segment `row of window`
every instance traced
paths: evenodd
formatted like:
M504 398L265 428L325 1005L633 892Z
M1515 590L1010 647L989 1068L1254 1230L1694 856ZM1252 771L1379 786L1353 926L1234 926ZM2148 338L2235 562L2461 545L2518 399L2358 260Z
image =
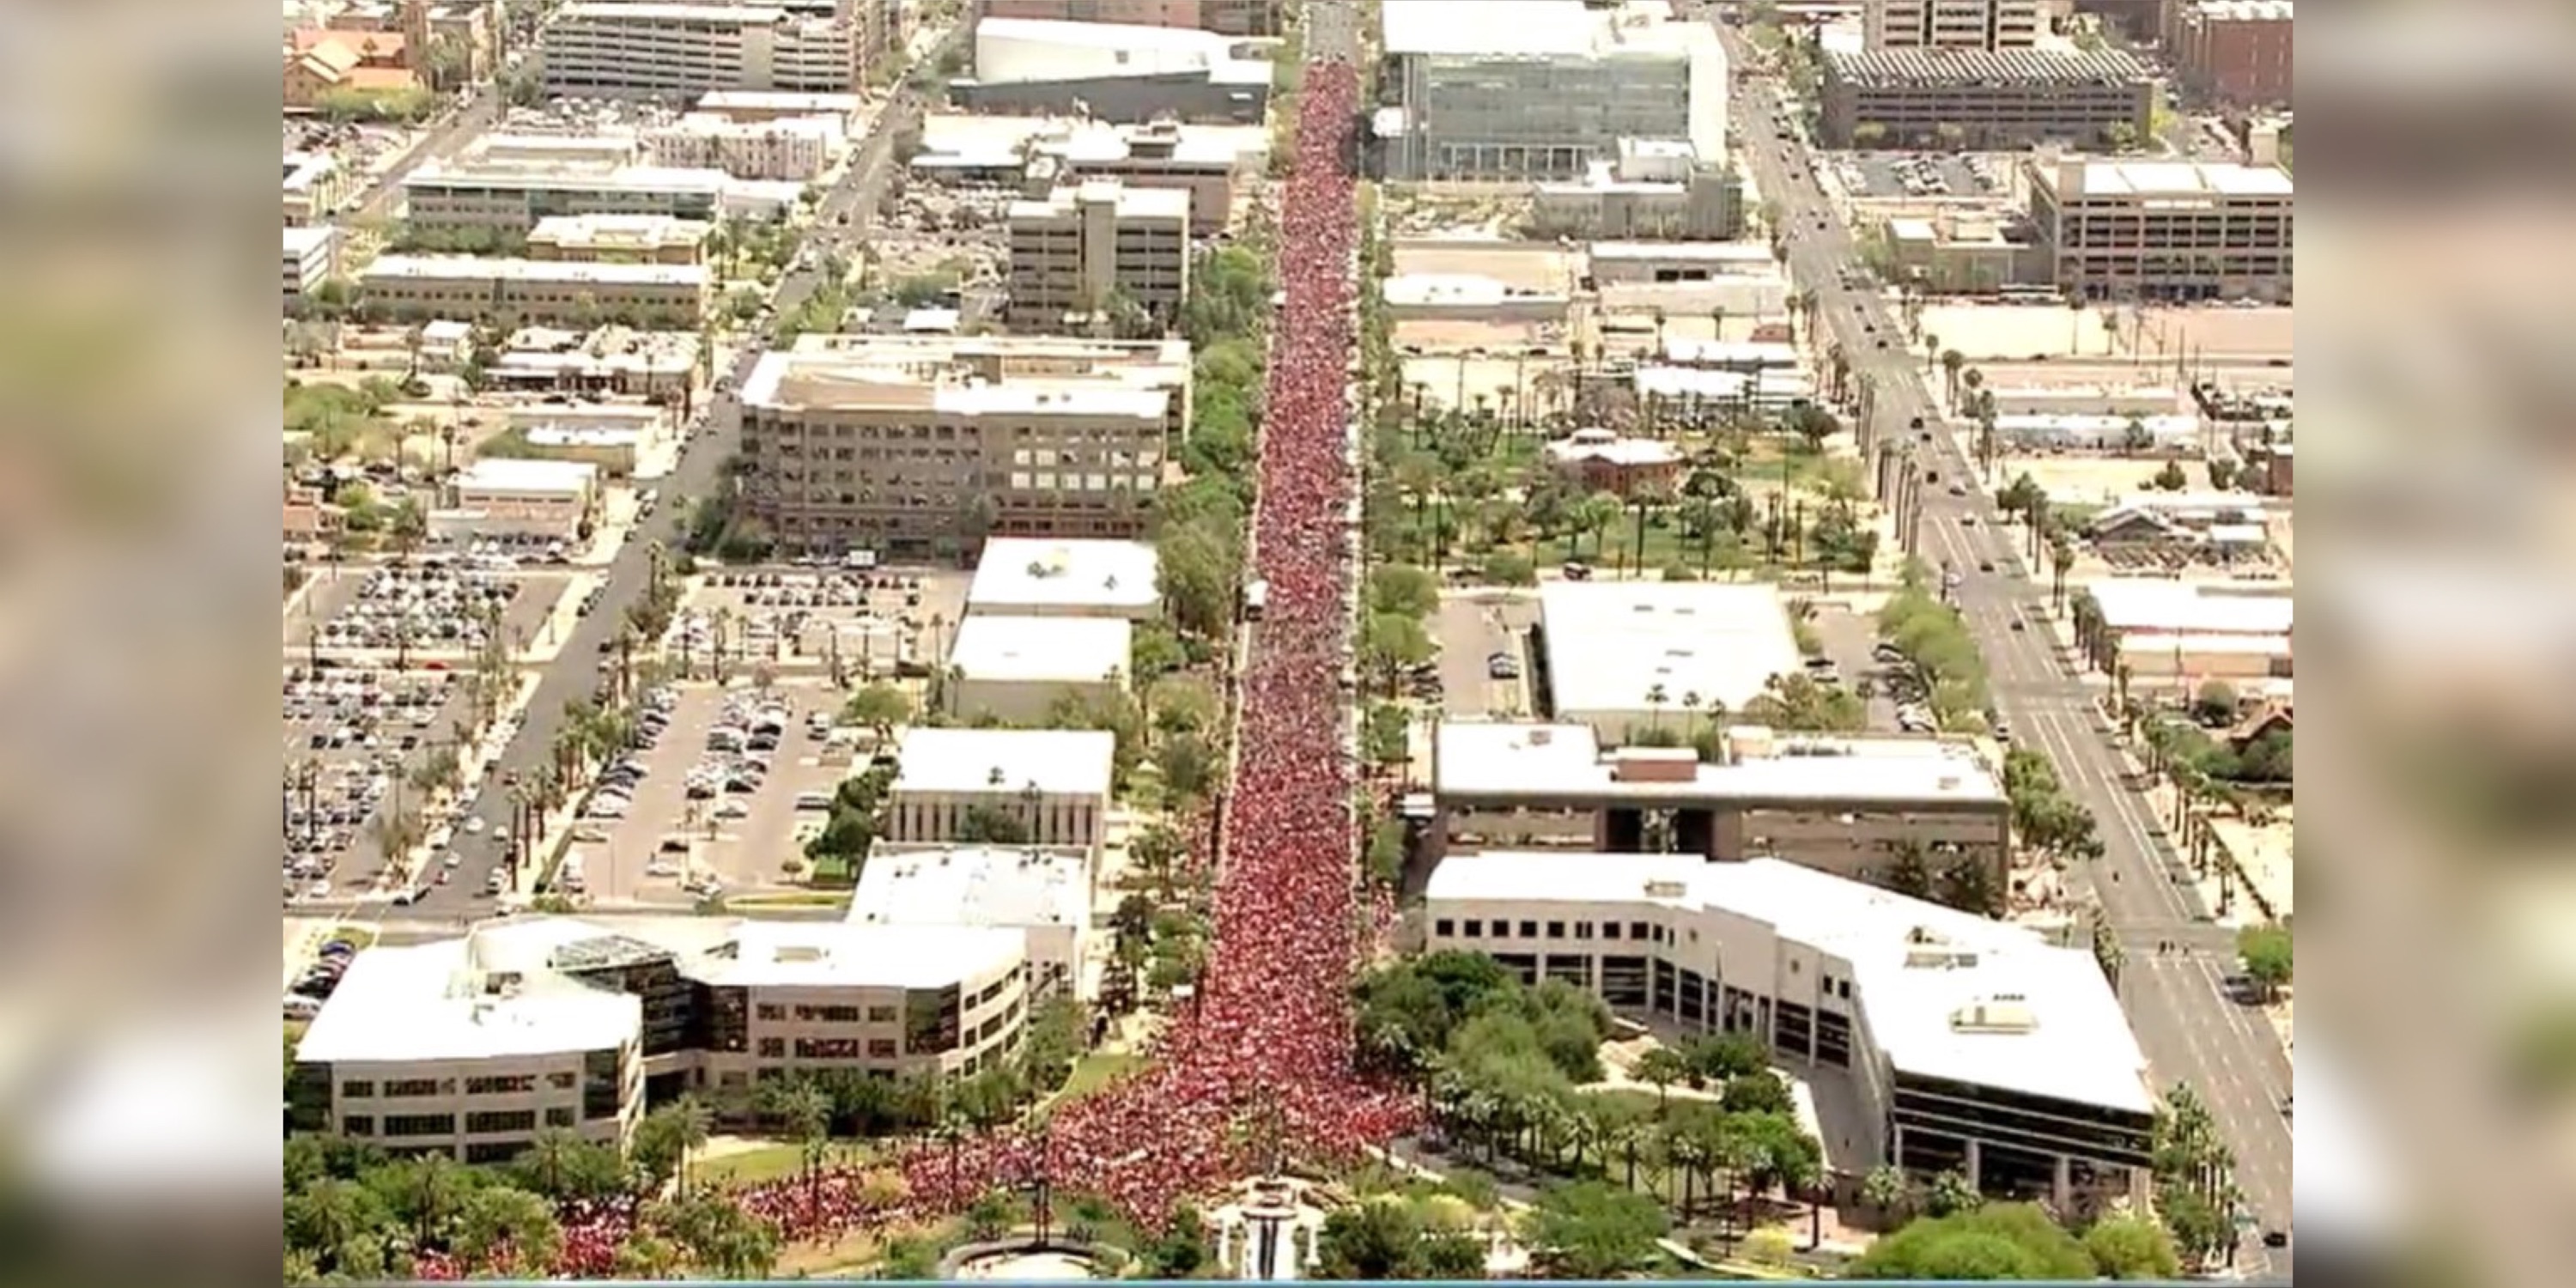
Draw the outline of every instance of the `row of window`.
M1560 920L1523 920L1518 923L1518 936L1513 935L1511 921L1498 919L1491 922L1492 938L1566 940L1571 926L1571 938L1579 941L1596 938L1596 923L1586 921L1568 922ZM1442 919L1435 921L1435 934L1441 937L1487 938L1487 922L1482 919ZM1670 942L1667 927L1643 921L1624 922L1624 938L1635 941L1659 943ZM1599 939L1618 940L1623 938L1623 922L1604 921L1597 924Z
M457 1118L453 1113L434 1114L391 1114L381 1118L382 1135L387 1138L455 1135ZM465 1131L471 1136L509 1133L526 1134L536 1130L541 1112L533 1110L476 1112L465 1116ZM350 1115L341 1118L343 1134L364 1137L376 1136L379 1123L375 1115ZM551 1107L542 1111L542 1120L547 1127L564 1128L576 1126L576 1115L571 1107Z

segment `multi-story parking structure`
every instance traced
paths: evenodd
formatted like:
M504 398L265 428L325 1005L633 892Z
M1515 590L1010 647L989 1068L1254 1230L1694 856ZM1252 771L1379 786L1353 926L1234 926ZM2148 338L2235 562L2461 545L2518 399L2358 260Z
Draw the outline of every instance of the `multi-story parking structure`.
M1822 135L1832 147L2010 150L2056 141L2088 146L2136 143L2150 137L2157 93L2153 74L2133 56L2113 48L2091 53L2042 49L1913 48L1865 52L1827 51L1824 57Z
M1180 341L1125 342L1068 338L813 336L762 359L742 389L746 508L791 548L825 553L860 548L911 554L966 550L987 536L1134 538L1141 535L1170 450L1187 424L1189 348Z
M2279 167L2222 163L2134 162L2044 156L2024 164L2032 218L2057 287L2080 298L2187 302L2225 298L2287 303L2293 295L2294 207L2292 177Z
M755 4L639 3L628 0L576 0L559 8L541 38L545 89L550 95L682 99L717 90L769 90L843 94L864 83L868 50L864 28L847 20L796 16L784 7Z
M2038 933L1769 858L1724 865L1671 854L1480 854L1448 858L1430 875L1423 918L1430 948L1482 952L1531 981L1561 980L1596 994L1617 1011L1690 1030L1753 1034L1809 1085L1828 1171L1849 1198L1872 1167L1888 1161L1920 1176L1955 1170L1989 1195L2042 1199L2071 1214L2145 1198L2154 1110L2145 1061L2112 988L2088 950L2051 944Z

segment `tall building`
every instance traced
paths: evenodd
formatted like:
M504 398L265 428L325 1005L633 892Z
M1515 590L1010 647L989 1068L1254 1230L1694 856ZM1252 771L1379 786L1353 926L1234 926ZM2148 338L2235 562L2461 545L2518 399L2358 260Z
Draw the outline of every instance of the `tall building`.
M1808 1083L1827 1175L1854 1179L1887 1162L1919 1177L1954 1171L1989 1196L2043 1200L2064 1213L2085 1214L2144 1199L2150 1179L2154 1103L2147 1064L2115 993L2088 950L2051 943L2037 932L1771 859L1712 864L1691 855L1613 853L1480 853L1444 859L1429 877L1424 914L1428 948L1483 953L1528 981L1559 980L1596 995L1619 1013L1687 1031L1749 1034Z
M1703 159L1725 156L1728 68L1713 28L1704 22L1668 21L1666 6L1640 4L1598 9L1578 0L1520 0L1508 7L1508 21L1462 20L1460 6L1445 0L1387 0L1382 9L1388 67L1382 82L1395 87L1394 112L1381 114L1378 142L1392 178L1496 181L1578 180L1598 161L1614 160L1621 138L1686 140Z
M859 23L837 18L799 17L782 7L757 4L637 2L633 0L577 0L561 7L540 36L546 93L586 97L690 97L719 89L844 93L863 83L868 63L867 34Z
M1987 50L2032 47L2046 28L2039 0L1866 0L1863 9L1864 47L1870 50L1900 48L1962 48Z
M1105 23L1201 29L1232 36L1258 37L1279 35L1280 0L981 0L981 17L997 19Z
M1090 126L1030 140L1024 178L1028 190L1045 193L1087 178L1110 178L1134 189L1182 189L1190 194L1190 222L1192 235L1212 235L1224 229L1233 208L1235 179L1245 166L1245 154L1231 141L1167 119L1140 126Z
M2286 106L2291 100L2293 61L2293 0L2192 0L2171 6L2164 47L2187 90L2203 100L2232 107Z
M1007 209L1009 255L1007 325L1026 333L1131 328L1119 315L1122 298L1159 328L1175 322L1189 286L1191 192L1185 189L1131 188L1115 180L1097 179L1054 190L1044 201L1014 201Z
M796 349L765 355L743 387L744 506L790 548L825 553L864 548L914 554L969 551L986 536L1134 538L1141 535L1170 450L1187 428L1190 355L1185 341L1126 342L1072 338L806 336Z
M2292 178L2285 170L2232 163L2124 162L2045 156L2023 163L2031 216L2058 288L2090 300L2196 301L2224 298L2287 302L2293 293L2294 208Z

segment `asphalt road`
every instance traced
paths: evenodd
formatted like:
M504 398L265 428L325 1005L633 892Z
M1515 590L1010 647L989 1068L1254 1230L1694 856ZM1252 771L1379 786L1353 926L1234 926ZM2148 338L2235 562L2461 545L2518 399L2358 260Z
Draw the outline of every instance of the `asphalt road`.
M706 427L690 438L672 472L657 484L662 503L636 527L605 574L600 605L576 625L564 649L546 669L525 712L525 722L477 788L467 813L485 820L481 836L458 835L463 862L448 886L430 885L418 903L394 914L412 922L465 922L489 912L493 902L482 894L489 873L507 857L492 838L493 829L508 824L512 810L505 775L531 776L547 761L567 702L591 695L597 686L602 643L615 637L627 608L639 601L649 576L654 542L675 553L681 545L680 499L712 494L724 461L735 453L740 435L740 406L729 391L710 397ZM908 82L902 83L840 183L823 198L811 238L827 245L865 234L893 168L889 163L892 139L919 123L927 104ZM789 271L772 296L776 317L791 314L817 287L819 274L811 267ZM729 376L737 389L766 348L756 335L742 346ZM836 222L845 211L851 219L846 228ZM543 838L547 845L559 840L559 832ZM925 55L935 63L940 49Z
M2075 874L2098 893L2130 961L2121 991L2136 1034L2160 1085L2188 1084L2207 1102L2237 1156L2236 1180L2261 1228L2291 1228L2291 1127L2278 1108L2290 1089L2290 1061L2260 1014L2229 999L2221 978L2235 968L2233 935L2209 922L2196 892L2171 878L2179 863L2148 803L2123 785L2124 767L2089 696L2045 630L2011 631L2012 617L2045 612L2045 587L2025 577L2017 528L2002 526L1988 490L1953 499L1940 487L1923 488L1922 554L1955 565L1966 577L1955 595L1988 660L1995 702L2022 744L2047 753L2069 792L2095 814L2107 853L2096 871ZM1877 379L1877 442L1901 442L1914 415L1938 422L1919 357L1909 352L1895 318L1874 291L1844 287L1840 270L1861 262L1854 240L1815 185L1802 143L1776 141L1776 82L1756 71L1752 51L1733 31L1721 28L1739 75L1732 110L1756 184L1783 211L1790 271L1799 286L1815 290L1819 315L1855 365ZM2287 1280L2293 1271L2290 1250L2266 1250L2249 1234L2237 1263L2250 1274ZM1916 448L1944 476L1966 475L1971 465L1949 435ZM2155 949L2163 940L2180 940L2187 952L2161 957ZM1976 571L1988 559L1996 572Z

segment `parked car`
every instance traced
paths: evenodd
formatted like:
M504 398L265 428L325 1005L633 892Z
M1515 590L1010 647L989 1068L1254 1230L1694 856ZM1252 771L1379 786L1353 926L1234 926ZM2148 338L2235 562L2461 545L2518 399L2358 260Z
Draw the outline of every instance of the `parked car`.
M1490 678L1504 681L1520 679L1521 669L1518 660L1508 653L1496 652L1488 657L1488 673Z

